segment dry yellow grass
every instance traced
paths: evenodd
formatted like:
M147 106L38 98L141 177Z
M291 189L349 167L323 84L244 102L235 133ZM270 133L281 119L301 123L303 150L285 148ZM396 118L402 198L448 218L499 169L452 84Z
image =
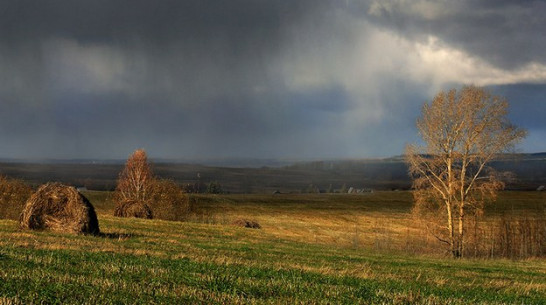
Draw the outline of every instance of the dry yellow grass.
M419 237L419 228L412 220L410 215L411 195L406 192L399 192L393 197L389 194L391 201L385 199L385 194L347 195L293 195L269 196L269 198L264 195L245 198L237 195L219 197L215 200L199 204L211 213L206 216L208 222L224 224L239 218L256 220L261 226L264 232L276 238L309 243L330 244L346 247L379 247L391 249L399 249L407 246L408 239L414 242L422 239L426 240L427 236ZM271 200L280 204L267 205L254 204L253 199L258 201ZM282 204L285 198L289 203Z
M112 216L113 203L103 200L107 194L94 193L89 197L96 206L102 234L98 236L84 236L53 232L19 231L16 221L0 221L0 262L11 266L8 272L0 271L0 277L12 286L0 285L0 289L18 291L6 301L12 302L21 294L27 302L38 296L42 301L58 295L48 293L60 287L75 287L77 294L67 290L61 293L69 294L73 304L82 293L88 297L115 298L121 303L127 303L137 295L141 303L149 302L159 295L167 303L299 303L315 299L319 303L366 303L371 297L378 304L396 304L419 303L424 304L513 303L523 297L531 301L541 300L545 286L546 262L542 259L517 262L505 260L446 260L441 257L407 255L408 250L415 246L408 238L417 230L409 217L411 198L409 193L399 192L358 196L344 195L302 195L286 196L254 195L198 196L198 211L187 222L119 218ZM237 217L259 221L263 229L256 230L234 227L230 222ZM50 287L48 292L36 292L33 287ZM23 284L30 280L35 286Z
M248 237L245 242L261 242L267 240L285 240L313 244L332 245L336 247L380 250L408 253L420 253L443 254L444 250L433 237L423 232L421 227L412 218L410 213L412 202L411 192L377 192L372 194L356 195L210 195L196 196L196 211L187 221L206 228L215 228L215 235L221 234L223 238L238 238L233 235L244 235ZM150 230L150 224L148 220L132 219L130 225L120 224L112 215L114 204L105 193L90 192L86 194L94 204L101 223L105 225L104 234L111 237L98 248L107 251L119 251L130 253L132 249L119 249L115 242L127 240L135 230L145 232L141 238L153 244L161 244L173 246L180 245L180 239L191 237L207 238L207 230L187 233L184 229L186 223L156 220L158 230ZM223 228L237 219L250 219L258 222L262 228L258 230L232 228L228 230ZM64 249L80 246L72 246L70 242L56 236L39 236L51 242L46 247ZM22 244L33 244L32 234L20 232L4 238ZM540 194L530 194L534 196L526 199L526 205L532 205L530 199L539 202L544 196ZM514 196L511 192L505 195L513 204ZM92 249L93 245L84 245ZM497 219L498 215L490 218Z

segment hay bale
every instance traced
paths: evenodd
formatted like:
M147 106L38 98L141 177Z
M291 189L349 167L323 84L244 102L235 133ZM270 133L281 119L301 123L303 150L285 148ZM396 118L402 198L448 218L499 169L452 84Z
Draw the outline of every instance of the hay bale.
M20 223L22 229L45 230L49 230L59 232L66 232L78 234L99 234L99 226L97 217L94 208L87 198L81 194L73 187L67 186L60 183L47 183L39 188L29 199L26 203L21 216Z
M124 200L117 203L114 212L114 216L119 217L132 217L139 218L152 219L153 215L152 211L149 206L145 203L141 201L137 200Z
M256 222L251 220L241 219L237 219L231 224L240 227L256 229L260 229L262 227Z

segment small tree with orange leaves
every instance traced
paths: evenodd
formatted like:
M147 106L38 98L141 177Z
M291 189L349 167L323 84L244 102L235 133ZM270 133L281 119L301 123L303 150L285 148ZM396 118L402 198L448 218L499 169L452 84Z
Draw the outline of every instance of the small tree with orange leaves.
M526 131L511 124L507 117L508 103L504 98L492 95L482 87L466 86L461 89L438 93L430 103L425 103L422 110L422 116L417 122L417 127L424 142L423 146L411 145L407 147L406 158L413 181L415 205L413 211L420 219L429 221L431 232L441 241L448 245L453 256L459 257L465 254L465 221L468 216L477 216L481 214L486 201L495 199L496 194L504 185L495 171L486 165L500 154L508 151L526 135Z
M155 180L151 166L150 166L146 152L142 149L138 149L129 157L124 168L119 177L114 199L118 202L131 200L133 201L146 202L151 199L153 187Z
M156 218L167 220L182 220L191 210L190 200L186 194L174 181L161 179L154 176L145 151L141 149L134 152L128 159L124 168L120 174L117 187L114 196L116 207L114 211L114 216L123 217Z

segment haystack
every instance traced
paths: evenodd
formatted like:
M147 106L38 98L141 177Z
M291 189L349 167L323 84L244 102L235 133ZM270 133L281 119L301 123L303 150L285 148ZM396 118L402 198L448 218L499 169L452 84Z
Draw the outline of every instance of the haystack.
M147 204L141 201L137 200L125 200L117 203L114 212L114 216L121 217L130 217L152 219L153 217L152 210Z
M80 234L99 234L99 228L98 220L94 208L86 197L81 194L73 187L67 186L60 183L47 183L39 188L29 199L26 203L21 216L21 226L23 229L44 230L49 230L59 232L66 232Z
M261 227L259 223L255 221L244 219L237 219L231 224L240 227L258 229L262 228Z

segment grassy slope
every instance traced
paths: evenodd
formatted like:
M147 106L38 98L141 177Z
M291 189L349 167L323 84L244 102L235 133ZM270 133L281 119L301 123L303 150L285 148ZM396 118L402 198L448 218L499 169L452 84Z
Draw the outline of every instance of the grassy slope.
M378 247L378 241L403 246L407 231L410 194L390 192L356 196L219 196L199 198L200 213L185 223L154 220L120 219L111 217L112 205L102 193L88 193L89 197L96 207L103 235L99 237L70 235L44 232L20 232L15 221L0 220L0 302L91 303L307 303L430 303L443 304L494 303L546 304L546 261L537 259L518 262L503 260L452 260L434 256L427 257L401 253L406 247L391 247L390 252ZM500 203L516 202L516 208L527 202L530 206L544 201L544 195L532 193L506 193ZM262 230L236 228L227 224L237 217L254 218L263 226Z

